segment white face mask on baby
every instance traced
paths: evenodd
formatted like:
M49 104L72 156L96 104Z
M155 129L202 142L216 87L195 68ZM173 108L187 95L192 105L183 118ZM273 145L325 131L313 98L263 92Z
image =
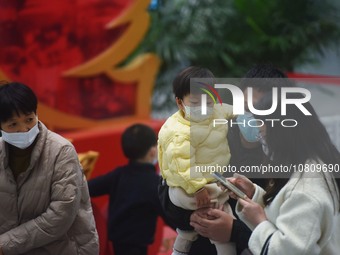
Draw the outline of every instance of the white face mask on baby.
M207 107L207 112L204 116L201 112L201 106L190 107L185 105L183 102L185 117L189 120L191 120L195 122L200 122L209 119L213 113L213 107Z
M8 133L3 131L1 131L3 140L12 145L16 147L21 149L25 149L29 147L32 144L39 133L38 122L37 122L35 126L30 129L29 131L25 132Z

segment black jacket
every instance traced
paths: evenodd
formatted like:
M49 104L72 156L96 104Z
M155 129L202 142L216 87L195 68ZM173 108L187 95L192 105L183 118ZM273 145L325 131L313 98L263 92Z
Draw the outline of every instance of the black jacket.
M156 226L157 216L162 214L160 202L157 194L157 188L160 177L156 172L155 168L152 164L131 162L128 165L117 168L105 175L96 178L89 181L88 184L91 197L99 196L109 194L108 234L109 239L114 242L138 245L147 245L153 243Z

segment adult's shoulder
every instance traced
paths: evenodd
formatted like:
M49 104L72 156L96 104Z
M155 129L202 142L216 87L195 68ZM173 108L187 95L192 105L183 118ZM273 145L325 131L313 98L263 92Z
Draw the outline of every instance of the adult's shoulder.
M41 131L46 137L46 142L50 144L53 144L53 146L61 146L59 147L69 146L73 148L74 148L73 144L68 139L57 133L48 129L47 128L44 124L41 123Z
M39 121L39 134L37 139L38 139L35 147L34 154L40 154L44 152L44 151L51 155L55 155L60 153L59 152L63 150L66 153L70 153L75 154L75 149L71 142L65 138L58 134L48 129L43 123Z

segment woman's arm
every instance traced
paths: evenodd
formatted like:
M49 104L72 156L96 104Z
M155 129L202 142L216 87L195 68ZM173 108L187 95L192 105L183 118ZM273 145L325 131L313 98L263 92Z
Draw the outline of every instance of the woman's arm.
M304 192L297 191L293 191L286 200L275 209L279 214L274 222L267 220L257 225L253 232L249 241L249 246L254 254L260 254L262 248L265 242L271 234L273 234L270 240L269 247L269 254L281 255L288 254L307 254L312 255L320 254L320 239L324 235L322 228L326 228L326 223L321 221L325 219L325 206ZM243 212L243 218L250 213ZM327 220L331 222L331 215L330 215ZM276 207L273 203L270 205Z

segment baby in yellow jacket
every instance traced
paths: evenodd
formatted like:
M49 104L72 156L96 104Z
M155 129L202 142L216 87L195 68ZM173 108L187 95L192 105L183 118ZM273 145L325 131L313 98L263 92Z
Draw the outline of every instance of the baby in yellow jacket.
M178 74L173 83L173 90L179 110L166 120L159 133L158 148L158 158L162 176L166 180L169 187L169 196L172 203L179 207L190 210L194 210L204 207L211 207L213 202L223 206L223 210L232 214L230 207L226 202L229 198L227 193L219 187L212 176L206 170L210 166L218 166L222 167L229 164L230 156L229 146L227 140L228 125L213 125L213 119L230 119L233 117L232 112L232 106L225 104L215 104L211 98L207 96L207 114L201 115L201 91L198 84L196 90L190 90L190 82L190 78L203 78L208 79L212 84L214 81L214 75L208 69L197 67L188 67ZM192 243L197 237L197 233L193 231L185 231L177 229L178 234L175 242L172 255L188 254ZM235 245L232 243L222 243L214 242L218 254L224 254L229 255L236 254Z

